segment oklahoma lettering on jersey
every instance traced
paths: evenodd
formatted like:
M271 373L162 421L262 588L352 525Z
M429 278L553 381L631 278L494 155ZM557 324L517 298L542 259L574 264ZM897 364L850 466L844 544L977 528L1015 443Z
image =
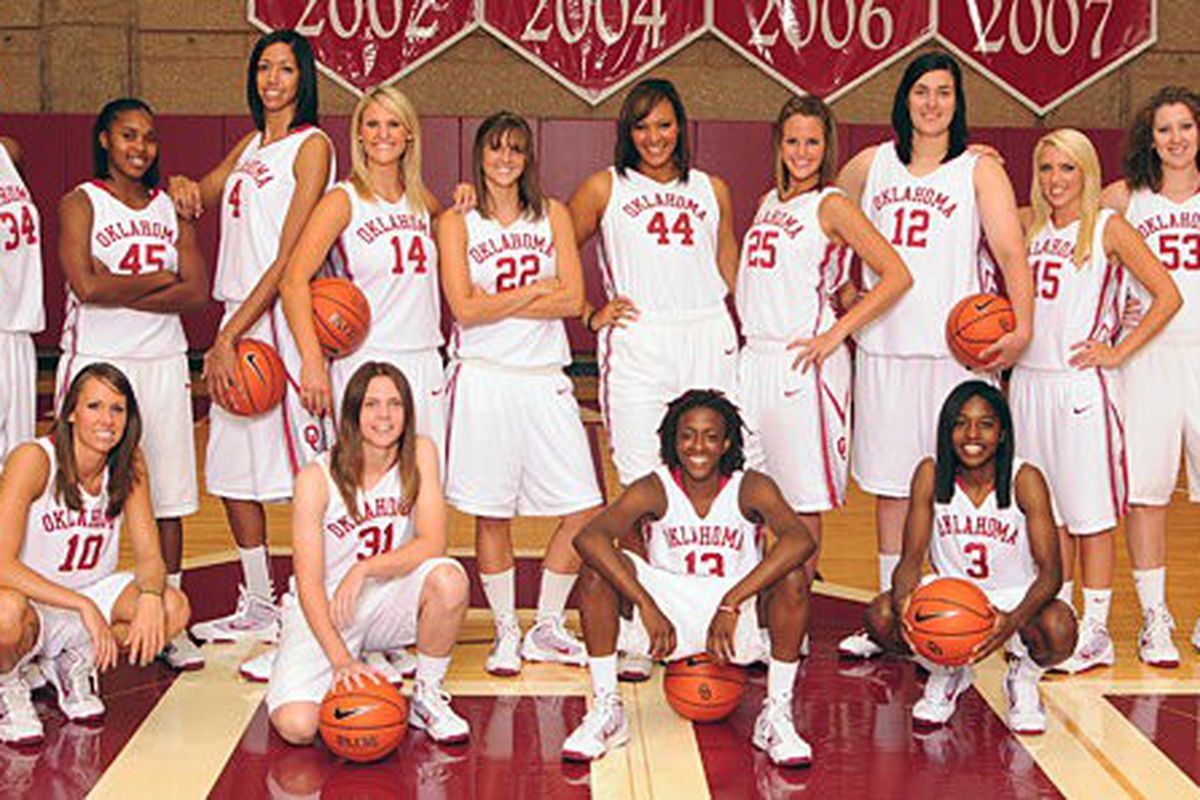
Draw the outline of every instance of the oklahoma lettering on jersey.
M45 327L43 300L40 218L38 210L6 148L0 145L0 331L37 333Z
M363 291L372 310L372 322L363 346L367 350L402 351L436 348L442 344L437 245L432 237L429 213L415 213L406 196L393 204L376 197L372 200L363 199L350 181L342 181L334 189L345 192L351 204L351 220L336 244L338 271Z
M1200 193L1194 194L1182 203L1176 203L1164 196L1146 189L1139 189L1131 194L1126 216L1166 268L1185 300L1181 309L1147 346L1162 344L1200 346ZM1150 304L1151 296L1132 275L1127 275L1129 288L1140 300L1144 309Z
M47 437L35 440L47 455L50 466L47 484L41 495L30 506L23 543L19 558L24 565L56 584L74 590L82 589L112 574L116 569L119 551L119 538L122 516L110 517L105 513L108 502L106 473L101 491L95 496L81 491L82 509L77 511L69 509L54 497L54 479L56 464L53 442Z
M655 567L679 574L722 577L741 577L753 569L761 559L762 534L760 526L744 517L740 511L739 497L744 471L734 472L722 487L705 517L700 517L675 476L664 466L658 466L654 472L663 487L667 500L667 509L660 519L646 523L643 529L649 563Z
M601 220L599 254L607 297L626 296L643 312L695 311L712 309L722 304L728 291L717 267L717 239L721 213L708 174L692 168L686 181L660 183L634 170L628 170L624 178L611 168L612 186L609 201Z

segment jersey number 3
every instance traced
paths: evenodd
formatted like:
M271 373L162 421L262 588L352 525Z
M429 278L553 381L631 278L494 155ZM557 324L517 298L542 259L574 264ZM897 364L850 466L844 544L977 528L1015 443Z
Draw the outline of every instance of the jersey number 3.
M963 549L964 554L968 556L969 560L965 571L968 576L975 579L986 579L991 575L988 563L988 554L986 545L975 542L966 545Z

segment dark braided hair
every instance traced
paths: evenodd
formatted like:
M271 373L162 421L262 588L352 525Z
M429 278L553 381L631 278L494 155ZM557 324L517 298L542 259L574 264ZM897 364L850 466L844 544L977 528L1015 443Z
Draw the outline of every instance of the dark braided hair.
M719 472L726 477L744 466L744 423L737 406L720 391L715 389L691 389L668 403L667 411L658 430L660 441L660 458L668 468L674 470L682 467L675 445L679 423L685 413L695 408L708 408L720 415L724 421L725 437L729 445L719 461Z

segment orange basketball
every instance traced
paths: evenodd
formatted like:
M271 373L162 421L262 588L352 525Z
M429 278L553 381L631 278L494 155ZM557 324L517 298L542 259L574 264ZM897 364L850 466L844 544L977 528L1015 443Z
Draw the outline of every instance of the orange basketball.
M668 702L675 711L687 719L698 722L714 722L728 717L737 707L745 690L746 678L744 669L733 664L718 665L703 654L672 662L667 667L664 682L664 689Z
M1015 328L1015 316L1008 298L993 294L981 293L968 296L957 303L951 311L946 323L946 335L948 344L954 356L967 367L980 370L990 359L982 359L979 354Z
M407 731L408 701L387 681L366 681L363 687L334 686L324 699L319 711L319 731L324 742L335 755L356 762L367 762L381 759L395 749Z
M995 612L983 591L971 582L956 578L939 578L918 588L912 595L906 614L908 639L916 652L936 663L948 666L958 666L968 662L974 647L989 636L995 621Z
M236 346L234 382L227 390L227 402L221 404L228 412L241 416L253 416L270 410L282 400L286 384L286 374L282 360L273 347L257 339L240 339Z
M364 294L349 280L342 278L323 278L312 282L311 287L314 322L319 341L326 355L331 358L338 358L353 352L363 341L369 329L371 320L370 306Z

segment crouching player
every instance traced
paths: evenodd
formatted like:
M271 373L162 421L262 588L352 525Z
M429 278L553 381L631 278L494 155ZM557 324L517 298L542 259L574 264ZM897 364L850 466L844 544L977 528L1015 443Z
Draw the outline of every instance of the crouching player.
M1047 721L1037 685L1044 670L1072 654L1077 633L1074 615L1066 604L1056 599L1061 583L1061 559L1046 481L1037 467L1014 458L1013 426L1007 401L997 389L980 381L968 381L955 388L944 402L938 422L936 458L922 459L911 478L912 500L906 521L901 559L894 572L891 591L877 596L867 611L868 632L875 641L891 652L910 652L899 625L912 593L921 582L921 567L927 553L936 576L970 580L985 592L997 614L993 633L977 647L972 661L979 662L1004 644L1012 656L1003 685L1009 705L1008 724L1015 733L1044 733ZM912 708L916 725L939 726L946 723L955 711L957 698L973 683L971 666L949 667L927 664L931 672L922 697Z
M283 604L281 636L266 698L272 725L291 744L309 744L317 731L319 704L332 685L384 680L361 660L364 651L389 651L415 642L418 650L416 680L408 723L442 744L468 739L468 723L456 714L441 686L468 600L467 575L456 561L446 557L446 511L440 487L437 450L431 440L417 435L412 392L402 373L387 362L366 362L351 376L344 393L336 445L302 469L296 479L293 504L293 584Z
M747 664L762 656L755 601L765 599L772 645L768 670L768 694L754 728L753 742L778 765L801 766L811 762L811 747L794 730L792 695L809 614L808 585L803 563L816 549L812 537L768 476L743 469L743 424L737 408L717 390L690 390L670 403L659 430L661 466L632 484L615 503L587 524L574 543L584 562L578 596L595 698L592 708L562 746L564 759L593 760L629 740L627 722L617 687L617 643L621 611L633 607L632 638L629 649L672 661L706 652L717 661ZM616 549L613 540L643 522L646 556ZM773 530L777 542L762 556L762 527Z

